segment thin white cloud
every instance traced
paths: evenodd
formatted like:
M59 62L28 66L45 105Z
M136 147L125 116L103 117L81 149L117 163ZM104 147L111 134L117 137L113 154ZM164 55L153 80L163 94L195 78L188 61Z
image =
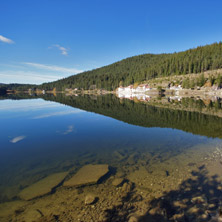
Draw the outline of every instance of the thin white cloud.
M62 55L66 55L67 57L68 53L68 49L65 48L57 44L54 46L56 47L60 50Z
M40 69L48 70L52 71L56 71L66 73L70 73L74 74L82 72L84 70L80 70L73 68L67 68L59 66L52 65L48 65L36 63L24 62L23 64L34 67Z
M18 64L20 65L14 65L0 64L0 82L3 83L24 83L37 84L41 84L45 82L49 82L58 80L62 78L68 77L68 76L83 72L83 70L81 70L73 68L68 68L59 66L42 64L29 62L22 62ZM2 69L3 66L8 66L12 69L5 69L7 68Z
M12 143L16 143L26 138L26 136L20 136L16 137L9 141Z
M13 41L12 40L1 35L0 36L0 41L5 43L12 44L15 42Z
M53 75L49 75L43 74L37 72L21 71L0 71L0 75L1 83L25 83L40 84L44 82L56 81L64 76Z
M56 48L60 50L61 54L67 56L68 54L68 49L64 47L59 45L60 44L55 44L50 47L49 48L49 49Z
M79 110L69 110L67 111L54 112L41 115L31 118L34 119L39 119L51 117L56 116L60 116L74 114L80 113L85 111Z

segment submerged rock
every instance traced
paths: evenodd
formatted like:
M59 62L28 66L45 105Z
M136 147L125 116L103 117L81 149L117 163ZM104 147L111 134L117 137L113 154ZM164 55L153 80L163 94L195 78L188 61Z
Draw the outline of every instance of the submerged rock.
M92 204L96 201L96 197L92 194L88 194L87 196L86 194L85 200L85 204L88 205Z
M127 192L127 193L131 191L133 187L133 185L130 181L129 183L125 182L122 187L122 192Z
M123 155L120 151L114 151L113 156L114 154L114 157L118 159L120 161L121 161L127 157L128 156Z
M113 180L112 185L116 186L117 187L122 185L124 180L124 178L117 178Z
M60 172L62 173L57 173L50 175L39 181L24 189L18 194L19 197L24 200L30 200L47 194L51 192L53 188L57 187L64 179L67 176L68 172Z
M17 213L23 212L25 208L23 207L27 204L26 201L18 200L14 201L13 201L2 203L0 203L0 221L5 221L1 218L7 217L8 215L12 215L14 212L16 216Z
M134 215L130 216L130 217L128 221L129 222L139 222L139 217L137 215Z
M109 172L109 168L107 164L102 165L94 165L91 164L83 166L72 178L67 181L64 182L64 186L70 187L73 186L81 186L85 185L94 184L98 182L100 178L107 174Z

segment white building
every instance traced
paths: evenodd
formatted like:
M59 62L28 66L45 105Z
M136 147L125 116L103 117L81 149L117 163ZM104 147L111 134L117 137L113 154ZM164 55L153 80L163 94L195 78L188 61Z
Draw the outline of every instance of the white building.
M140 84L142 85L138 85L135 89L132 84L126 87L124 87L120 86L116 91L116 93L119 98L123 98L132 99L137 98L138 100L145 101L149 100L150 98L149 96L145 94L145 93L151 89L147 84Z
M171 86L170 89L173 90L181 90L182 88L182 86L180 85L176 86Z
M140 84L142 85L138 85L135 89L133 86L134 85L130 85L126 87L124 87L120 86L117 90L117 93L126 94L140 93L140 94L142 93L143 94L151 89L147 84Z
M143 93L150 90L150 86L149 88L148 84L143 84L139 85L137 88L136 86L135 92L142 93Z

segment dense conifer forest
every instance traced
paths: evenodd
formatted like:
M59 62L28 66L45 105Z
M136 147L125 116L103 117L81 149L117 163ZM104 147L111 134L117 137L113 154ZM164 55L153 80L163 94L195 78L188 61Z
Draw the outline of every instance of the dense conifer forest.
M80 74L71 76L67 78L50 83L44 84L41 87L48 90L55 88L58 90L63 90L66 88L91 89L99 89L114 90L120 85L124 86L158 77L164 77L172 75L179 75L191 73L200 73L204 71L222 68L222 42L221 42L208 45L187 50L187 51L169 54L147 54L131 57L107 66L90 71L84 72Z
M37 85L31 84L13 84L15 83L11 84L1 84L0 82L0 94L2 94L6 91L4 90L21 90L21 91L29 89L37 89L38 87Z

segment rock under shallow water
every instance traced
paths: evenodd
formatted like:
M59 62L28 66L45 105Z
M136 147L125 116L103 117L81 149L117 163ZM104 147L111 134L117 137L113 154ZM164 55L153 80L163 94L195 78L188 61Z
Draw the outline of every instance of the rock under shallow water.
M60 184L64 179L67 176L68 172L59 172L61 173L56 173L48 176L41 180L22 190L18 195L21 199L26 200L30 200L47 194L51 192L53 188L54 188Z
M2 203L0 203L0 221L6 221L8 220L3 220L3 218L9 215L14 213L15 211L15 213L19 211L22 212L24 210L23 207L28 202L21 200L15 200L17 201L13 201Z
M117 178L113 180L112 185L117 186L117 187L123 184L124 178Z
M132 189L133 184L130 182L129 183L125 182L122 187L122 192L130 192Z
M64 186L70 187L75 186L81 186L85 185L94 184L98 182L100 178L107 174L109 172L109 168L107 164L102 165L94 165L91 164L83 166L70 180L64 182Z
M130 216L130 217L128 221L129 222L138 222L139 221L139 217L135 215L134 215Z
M88 205L93 204L96 200L96 199L95 195L91 194L87 194L85 198L85 204Z

